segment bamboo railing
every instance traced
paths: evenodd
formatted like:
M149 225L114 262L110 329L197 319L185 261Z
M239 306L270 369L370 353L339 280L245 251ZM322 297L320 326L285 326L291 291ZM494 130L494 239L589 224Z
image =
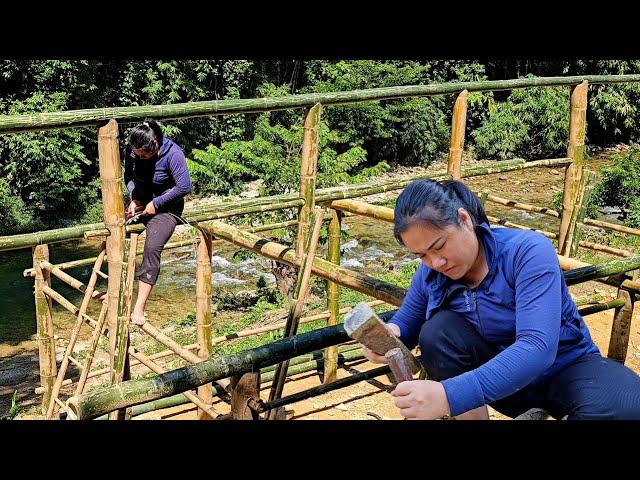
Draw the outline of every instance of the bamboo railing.
M63 378L66 363L57 378L51 317L52 299L77 316L76 327L85 321L94 327L87 366L82 372L74 397L68 403L70 417L89 418L120 410L110 418L123 418L126 407L199 387L198 394L184 394L199 407L199 419L212 418L217 413L212 407L212 388L206 384L235 375L235 381L223 388L214 384L215 390L231 392L231 406L257 404L261 412L359 380L337 381L337 344L344 340L338 320L338 286L351 288L391 305L401 305L405 290L339 265L340 216L361 215L393 222L393 210L354 199L380 193L400 190L416 179L465 179L477 176L537 167L566 167L562 212L486 194L486 199L504 206L556 217L561 221L557 233L538 230L543 235L558 242L558 258L568 284L595 280L619 287L616 300L592 296L579 299L583 315L615 308L608 357L625 361L635 294L640 293L640 283L624 277L624 272L640 268L640 258L632 252L579 239L584 226L640 235L639 230L583 217L589 188L584 169L584 147L588 85L640 82L640 75L554 77L406 86L270 98L209 101L180 104L81 110L30 115L0 116L0 134L99 125L98 143L105 222L0 238L0 251L33 247L34 266L23 273L35 279L43 407L51 418L57 415L54 405L65 406L57 397L60 387L73 382ZM130 312L132 276L137 250L133 241L128 261L124 264L125 236L142 231L140 224L124 228L124 209L120 192L121 173L116 122L131 122L147 117L171 119L269 111L295 108L306 108L299 193L189 208L184 214L187 222L201 230L197 253L197 344L181 346L147 323L140 329L170 348L150 357L129 346L128 324ZM326 106L446 94L457 95L453 111L447 171L354 185L316 189L320 112ZM483 167L462 168L468 92L474 92L561 85L572 87L567 157L526 162L520 159L492 163ZM291 305L288 323L254 329L212 339L211 300L211 242L215 239L241 246L298 269L299 290ZM74 239L106 237L108 275L95 268L87 287L62 270L95 263L99 256L53 265L48 260L48 244ZM278 400L290 357L312 346L325 349L325 387ZM213 344L284 327L286 335L294 335L298 324L309 319L328 318L328 327L224 358L210 358ZM270 404L262 404L254 396L239 403L235 389L242 381L242 375L262 366L282 364L275 374ZM109 328L110 368L101 371L111 374L112 387L90 394L82 394L87 379L100 374L88 371L105 321ZM330 243L327 261L315 256L310 234L312 213L316 204L330 207ZM234 216L298 208L298 220L244 229L230 226L220 220ZM327 279L328 312L300 319L300 311L310 274ZM595 266L573 260L577 246L629 258ZM255 232L297 226L295 249L257 236ZM80 309L50 287L50 274L86 294ZM153 360L176 354L193 365L167 372ZM131 365L143 365L159 375L151 379L132 381L126 379ZM97 322L84 311L90 298L104 302ZM98 276L109 281L106 295L94 290ZM491 222L517 228L533 228L490 216ZM166 248L178 248L195 242L183 241L169 243ZM314 234L322 220L318 212ZM231 418L244 418L232 412ZM70 354L67 361L76 362Z

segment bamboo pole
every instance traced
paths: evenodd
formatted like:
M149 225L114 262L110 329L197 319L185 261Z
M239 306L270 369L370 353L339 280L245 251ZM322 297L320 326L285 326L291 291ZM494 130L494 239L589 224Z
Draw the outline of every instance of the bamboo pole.
M280 340L270 344L230 355L213 357L194 365L190 365L150 378L130 380L125 382L69 399L66 404L78 419L90 419L111 411L183 392L200 385L279 363L283 360L350 340L342 325L330 326Z
M198 222L214 219L220 219L238 215L299 207L303 202L296 193L221 203L202 207L187 209L183 215L188 222ZM444 172L435 172L417 175L413 175L392 180L380 181L363 184L328 188L316 190L316 203L340 199L353 198L402 189L416 179L444 179L451 178ZM32 247L39 244L60 242L83 238L84 232L94 230L96 235L110 235L103 223L76 226L54 230L0 237L0 251ZM505 160L483 167L463 169L462 178L542 167L548 168L565 166L571 162L569 158L559 158L526 162L522 159ZM131 233L141 232L144 227L140 225L126 226L126 232Z
M458 180L461 178L461 167L464 143L466 123L467 107L468 91L464 90L457 95L453 110L449 153L448 160L447 172L453 179Z
M616 307L613 320L608 349L607 357L615 360L623 364L626 360L630 334L631 325L635 300L635 295L630 295L627 291L618 290L618 300L623 304Z
M99 129L98 136L98 152L102 194L104 223L109 232L107 239L108 287L107 293L108 297L107 322L109 331L109 342L110 362L111 368L115 369L116 342L118 327L118 316L120 300L120 286L124 255L123 255L125 235L124 226L124 205L121 185L122 181L122 173L118 141L118 126L116 121L112 119L104 126Z
M194 118L215 115L252 113L309 107L317 103L328 105L337 105L436 95L457 94L465 90L470 92L497 91L532 87L574 85L587 81L596 84L628 83L640 81L640 75L636 74L626 75L590 75L524 78L492 81L487 80L467 82L450 82L437 84L396 86L336 92L312 93L279 97L215 100L159 105L150 105L130 107L112 107L29 114L0 116L0 134L47 130L51 129L98 125L115 118L125 123L135 122L148 117L162 119Z
M332 209L341 210L339 211L352 213L388 222L393 222L394 218L394 210L388 207L384 207L367 203L362 201L352 200L334 200L327 205Z
M199 387L199 394L197 395L190 392L184 392L183 394L187 399L193 403L199 408L198 419L203 420L212 419L218 416L219 412L216 411L211 404L213 396L212 388L210 384ZM165 370L154 362L147 356L138 351L134 347L129 347L129 354L156 374L162 374L167 372ZM208 399L203 398L200 394L201 389L207 389L206 395ZM204 412L201 418L200 412Z
M306 112L304 123L304 132L302 145L300 179L300 198L304 200L304 204L299 208L298 215L298 225L296 247L296 257L302 257L304 246L307 240L311 222L311 215L315 205L315 196L317 169L318 148L320 124L320 117L322 108L320 104L316 104Z
M294 292L292 297L284 333L285 337L289 337L293 336L297 333L298 323L306 298L310 281L312 265L315 254L323 220L323 213L320 207L315 207L311 214L310 222L314 222L312 232L308 232L305 248L305 255L301 260ZM275 375L269 397L270 400L280 398L283 388L289 362L287 358L279 365ZM276 409L269 412L268 419L275 419L277 413Z
M86 363L77 384L74 395L78 395L82 393L88 377L90 376L90 369L92 365L96 349L97 349L98 343L104 327L108 305L106 298L103 302L101 310L96 325L92 334L90 345L88 351ZM109 373L111 369L109 368L104 369L104 373ZM70 384L72 383L71 379L68 379ZM63 385L68 381L64 380Z
M127 263L123 263L121 271L120 289L117 320L117 327L114 366L111 373L111 384L117 384L130 378L129 356L128 356L130 341L129 335L131 308L134 282L136 254L138 235L133 233L129 239L125 240L125 244L124 255L127 259ZM110 414L109 418L113 420L124 420L126 416L126 409L121 409Z
M636 293L640 293L640 282L632 280L618 278L614 275L607 277L600 277L593 280L630 291ZM564 271L576 269L591 266L593 265L571 258L558 255L558 258L561 269Z
M210 357L212 352L212 326L211 303L212 288L211 283L211 268L212 240L210 234L199 231L200 241L198 246L196 268L196 313L197 339L200 346L198 353L199 358L206 359ZM197 391L199 396L205 404L210 405L213 400L211 386L203 385ZM208 408L198 408L198 420L205 420L214 418L209 413Z
M575 225L578 217L580 186L582 181L584 164L584 145L586 130L586 117L588 86L588 82L584 81L574 88L571 97L571 108L569 130L569 137L567 157L572 159L571 165L566 169L561 219L558 240L558 254L570 256L571 247L575 233Z
M316 275L335 282L371 296L392 305L399 306L406 292L404 289L375 278L330 263L320 258L313 258L312 271ZM256 252L264 256L292 266L299 266L300 262L290 248L280 244L272 242L247 232L243 232L238 229L218 221L212 221L199 225L219 238L223 238L235 244Z
M64 308L71 313L75 315L79 313L79 309L71 302L63 296L51 288L46 285L42 287L43 292L51 299L54 300ZM83 313L82 316L91 322L94 320L85 313Z
M46 412L45 418L51 420L55 406L54 400L58 398L59 392L66 373L70 357L73 351L80 329L84 322L84 318L82 314L86 312L90 300L98 277L96 273L101 268L106 252L105 250L102 250L95 263L76 320L72 330L68 344L61 363L51 395L51 399Z
M507 199L500 197L491 194L489 190L485 190L482 192L487 194L487 200L507 207L525 211L529 212L538 213L559 218L560 214L556 211L550 208L544 207L540 207Z
M47 245L40 245L33 248L32 256L35 273L34 291L38 347L39 355L39 364L40 382L44 390L41 406L42 413L46 415L48 406L51 401L56 374L55 343L53 336L53 325L51 311L51 300L45 296L44 288L49 286L49 273L41 269L40 262L48 260L49 256L49 250Z
M341 212L334 209L330 209L331 219L329 226L328 237L327 260L336 265L340 265L341 216ZM339 284L331 281L327 281L327 308L330 313L327 326L338 325L339 307ZM336 380L337 376L338 350L336 346L331 346L326 349L324 353L325 358L323 383L330 383Z
M580 308L579 307L578 312L582 317L592 314L611 309L620 307L624 304L624 300L617 299L619 300L610 300L612 301L598 303Z
M618 259L605 263L597 265L590 265L569 271L564 274L567 285L572 285L585 282L589 280L620 274L640 267L640 254L630 258Z
M578 249L580 239L582 235L583 227L581 226L585 216L589 200L594 187L595 173L589 170L584 170L580 183L577 198L577 203L574 207L576 211L575 220L574 233L570 245L569 256L575 256Z
M84 293L87 287L80 281L74 278L58 268L54 265L47 261L41 262L41 267L49 271L49 272L68 285L77 290ZM105 298L107 294L94 290L90 299L102 302ZM97 271L95 275L100 275Z

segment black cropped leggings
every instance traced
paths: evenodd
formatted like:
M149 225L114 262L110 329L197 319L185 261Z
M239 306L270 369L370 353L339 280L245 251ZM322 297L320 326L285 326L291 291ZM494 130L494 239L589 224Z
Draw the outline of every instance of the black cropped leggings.
M154 286L159 276L161 256L164 246L172 235L179 221L177 217L169 213L159 213L151 217L142 217L142 221L146 228L146 238L143 253L143 259L138 271L137 279L140 281Z

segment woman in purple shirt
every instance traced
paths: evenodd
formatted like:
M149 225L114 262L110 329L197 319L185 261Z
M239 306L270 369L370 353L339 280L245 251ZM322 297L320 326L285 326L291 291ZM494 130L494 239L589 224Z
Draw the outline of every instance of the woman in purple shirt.
M640 377L624 365L601 356L568 291L553 245L544 236L532 231L490 226L482 205L463 182L419 180L408 186L397 199L394 215L394 234L398 240L422 260L400 308L386 326L410 348L419 343L423 365L430 379L401 382L392 393L403 417L417 419L436 419L450 415L462 419L488 419L487 403L506 416L514 417L532 408L544 408L555 418L640 419ZM365 355L373 362L386 363L385 357L365 348Z
M184 208L184 198L191 190L191 183L183 151L172 140L165 138L159 125L152 118L147 120L133 128L129 135L128 144L125 153L125 182L130 195L130 202L126 210L127 219L134 220L137 216L147 229L142 261L138 273L139 286L137 300L131 318L133 324L142 325L146 320L144 310L148 297L159 275L161 254L164 247L176 228Z

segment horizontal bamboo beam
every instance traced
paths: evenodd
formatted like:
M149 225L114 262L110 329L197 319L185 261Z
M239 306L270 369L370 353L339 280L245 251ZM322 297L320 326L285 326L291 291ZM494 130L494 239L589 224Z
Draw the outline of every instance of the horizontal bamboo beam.
M610 277L606 277L594 279L596 281L616 287L625 289L635 293L640 293L640 282L632 280L625 279L621 282L615 275ZM558 255L558 258L560 266L563 271L572 270L584 267L592 266L592 265L569 257Z
M617 308L622 306L626 303L624 299L617 299L606 302L599 303L591 305L578 309L579 314L584 317L585 316L606 310L611 309Z
M91 419L112 411L183 392L195 387L221 379L248 372L279 363L287 359L350 340L341 324L316 330L283 339L267 345L229 355L211 358L194 365L190 365L150 378L130 380L92 392L78 396L71 397L66 403L77 419ZM387 312L381 315L388 319L394 312Z
M323 278L330 280L393 305L398 306L402 303L406 290L370 276L341 267L318 257L314 257L312 264L312 273ZM211 221L200 225L200 227L217 237L256 252L268 258L299 268L301 260L295 256L295 252L290 247L273 242L218 221Z
M233 99L128 107L112 107L29 114L0 116L0 134L47 130L51 129L99 125L113 119L121 123L136 122L147 117L166 120L228 114L241 114L310 107L318 103L326 106L395 99L461 93L464 89L470 92L497 91L531 87L577 85L586 79L589 83L602 84L636 82L640 81L640 74L628 75L595 75L556 77L538 77L491 81L453 82L425 85L396 86L337 92L315 93L277 97L270 97L246 99Z
M85 284L63 271L59 268L47 261L41 262L41 267L47 270L63 282L75 289L83 293L87 290ZM94 290L90 299L102 302L105 298L106 294L105 293Z
M193 223L214 219L220 219L238 215L298 207L303 204L304 200L297 198L296 194L288 194L252 199L247 199L235 202L223 202L209 206L186 209L183 215L188 222ZM93 230L102 235L109 234L103 223L98 223L30 233L0 237L0 251L27 248L38 245L84 238L84 233ZM434 172L432 173L408 176L398 179L322 189L316 190L316 201L320 202L357 197L401 189L416 179L444 179L449 178L446 173ZM487 166L463 170L462 176L466 178L482 175L530 168L563 166L572 162L567 158L526 162L522 159L507 160L493 163ZM135 233L144 230L142 225L126 226L126 232Z

